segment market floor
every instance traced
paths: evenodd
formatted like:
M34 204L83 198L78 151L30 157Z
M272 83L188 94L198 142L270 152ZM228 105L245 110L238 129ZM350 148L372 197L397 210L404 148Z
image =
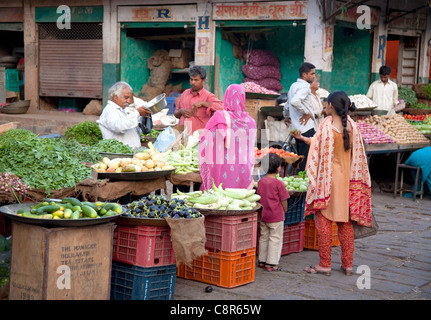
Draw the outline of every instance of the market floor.
M340 247L333 247L331 276L304 273L304 267L318 263L318 251L308 250L283 256L280 261L283 271L271 272L255 267L255 281L235 288L224 288L212 285L212 292L208 293L204 290L209 284L177 277L174 300L331 300L431 300L431 198L414 201L410 198L394 197L392 193L373 193L373 209L380 228L378 235L367 238L355 240L355 246L353 276L345 276L340 269Z

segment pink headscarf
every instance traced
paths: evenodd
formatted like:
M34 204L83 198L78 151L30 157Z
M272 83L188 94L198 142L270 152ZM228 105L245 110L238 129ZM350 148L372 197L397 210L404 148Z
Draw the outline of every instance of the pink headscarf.
M252 174L255 158L254 150L256 138L256 125L255 121L245 110L245 91L243 87L236 84L231 84L226 90L224 97L224 110L220 110L216 111L207 124L204 131L202 133L199 148L201 175L203 181L201 189L206 190L211 188L213 180L216 187L222 182L224 188L228 187L233 188L246 188L251 189L254 185Z

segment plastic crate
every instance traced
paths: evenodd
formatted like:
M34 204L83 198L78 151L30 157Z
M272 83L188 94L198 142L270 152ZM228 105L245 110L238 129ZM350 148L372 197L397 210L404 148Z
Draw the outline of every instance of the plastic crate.
M231 252L215 251L209 250L208 254L193 260L192 267L185 266L184 264L180 264L177 269L177 276L183 278L220 286L220 287L231 288L239 286L253 282L255 279L255 269L256 249L252 248L241 251L230 253Z
M175 110L175 99L177 98L173 97L166 97L167 105L166 109L167 107L169 110L167 114L170 115L170 114L174 114Z
M111 300L173 300L174 296L176 277L176 265L171 265L159 267L153 267L147 268L127 265L114 262L112 263L111 284L111 289L110 296Z
M281 252L281 256L286 255L293 253L297 253L303 251L304 246L304 242L305 222L301 222L293 225L284 226L283 237L283 244Z
M120 225L114 230L113 260L116 261L143 267L148 267L168 265L176 263L170 235L170 227L152 226L141 226L131 227Z
M288 199L287 206L287 210L285 214L285 219L284 224L286 227L286 225L298 223L304 221L304 216L305 200L306 200L305 196L292 196Z
M319 246L318 245L317 230L315 226L315 221L310 219L306 219L305 222L304 244L304 248L305 248L313 250L318 250ZM340 243L338 237L338 230L337 225L334 221L332 224L332 246L338 246Z
M6 69L5 75L6 89L10 91L17 92L21 91L20 90L19 70L15 69Z
M59 98L58 101L58 111L75 112L79 111L78 108L78 100L74 98Z
M256 247L257 227L257 212L247 214L234 216L212 216L210 215L205 217L205 222L206 242L205 247L208 249L230 252L234 252L251 248Z

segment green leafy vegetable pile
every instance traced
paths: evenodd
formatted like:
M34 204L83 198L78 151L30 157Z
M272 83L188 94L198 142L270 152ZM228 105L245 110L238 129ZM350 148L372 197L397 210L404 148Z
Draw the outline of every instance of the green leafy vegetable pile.
M97 123L90 121L85 121L70 127L65 131L64 136L65 139L72 139L72 138L76 140L80 143L89 146L91 146L99 142L103 137L100 129Z
M91 150L94 150L98 152L113 153L133 153L133 148L126 144L122 143L122 142L115 139L103 139L98 142L94 145L88 148Z
M74 186L79 182L91 176L92 169L86 166L66 148L62 145L56 142L57 139L32 139L25 141L13 141L7 144L0 145L0 172L10 172L15 174L23 180L32 189L44 189L48 196L52 190L61 190L61 189Z
M38 136L34 133L28 130L24 129L11 129L7 131L0 135L0 146L4 144L8 144L10 142L18 140L20 141L24 141L37 140Z
M428 84L423 86L422 85L422 89L426 95L430 98L431 98L431 83Z
M428 104L424 103L419 103L412 105L411 108L416 109L431 109L431 108Z
M415 91L413 89L405 87L399 87L398 90L398 98L404 100L405 104L411 106L415 105L418 102Z

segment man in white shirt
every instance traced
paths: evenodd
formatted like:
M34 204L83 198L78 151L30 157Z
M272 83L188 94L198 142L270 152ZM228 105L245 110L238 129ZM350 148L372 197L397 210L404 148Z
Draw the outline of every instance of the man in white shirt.
M300 131L304 137L312 137L315 133L317 129L315 126L313 108L310 85L315 79L315 66L310 63L304 62L299 69L300 78L292 84L288 92L288 98L284 108L284 117L290 117L292 128ZM304 160L299 165L298 170L301 171L305 170L306 159L307 159L309 149L309 145L299 140L296 141L298 155L304 155Z
M131 86L127 83L123 81L119 81L112 86L108 91L109 99L97 123L98 123L102 133L103 139L116 139L134 148L138 148L141 147L140 131L139 125L142 116L146 117L150 116L152 112L144 105L134 108L130 108L133 102L133 94Z
M377 109L380 110L388 111L388 113L392 113L394 108L398 103L398 89L397 84L389 79L391 71L390 67L386 66L381 66L379 70L380 79L373 82L368 89L367 96L377 104Z

